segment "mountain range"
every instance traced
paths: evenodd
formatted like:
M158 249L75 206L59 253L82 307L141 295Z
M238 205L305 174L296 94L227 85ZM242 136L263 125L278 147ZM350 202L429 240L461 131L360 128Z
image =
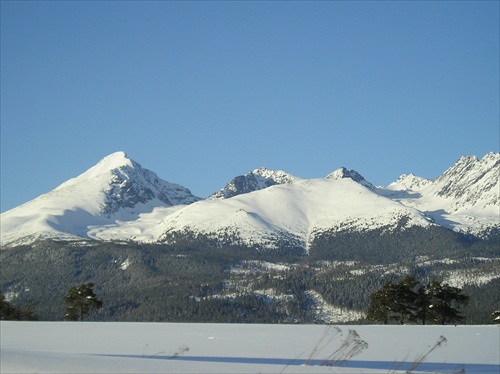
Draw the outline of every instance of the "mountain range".
M376 186L356 171L341 167L322 178L304 179L279 170L260 168L236 177L206 198L195 197L187 188L161 179L122 152L116 152L106 157L82 174L65 182L55 189L1 215L0 293L17 307L32 305L42 320L60 320L65 312L63 298L70 287L86 282L93 283L104 307L91 318L102 321L138 321L266 323L343 323L363 320L372 294L388 281L396 282L405 275L412 275L423 284L436 280L462 288L471 302L463 311L466 323L489 323L490 313L498 308L500 277L500 202L500 154L489 153L481 159L473 156L462 157L438 178L429 180L410 174L403 175L386 187Z
M116 152L104 158L86 172L65 182L53 190L0 215L2 248L31 243L37 239L121 241L174 244L187 237L206 240L217 245L229 243L265 249L288 248L301 248L307 252L311 242L321 233L362 232L381 229L385 232L412 226L424 227L437 226L483 238L498 234L500 227L500 154L491 152L480 159L474 156L462 157L438 178L430 180L410 174L403 175L386 187L374 186L356 171L341 167L323 178L305 179L277 170L259 168L231 180L226 186L205 199L195 196L185 187L165 181L130 158L123 152Z

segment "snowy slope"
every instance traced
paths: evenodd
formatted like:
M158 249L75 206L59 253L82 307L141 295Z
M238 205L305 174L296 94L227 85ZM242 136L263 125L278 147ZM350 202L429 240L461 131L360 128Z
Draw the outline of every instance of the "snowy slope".
M168 242L175 240L176 234L188 233L192 235L203 235L211 239L238 241L246 246L255 244L270 248L276 248L285 240L287 244L306 248L314 233L329 229L337 231L349 230L369 230L386 226L395 227L402 217L409 217L409 225L428 226L429 222L420 212L379 195L365 186L349 178L340 179L314 179L298 181L292 184L275 185L260 191L239 195L229 199L200 201L166 217L160 224L165 232L159 239Z
M154 323L36 322L1 321L1 349L0 372L5 373L232 373L418 373L498 373L500 369L499 347L500 341L499 326L422 326L294 325Z
M437 223L448 228L477 235L484 235L491 231L500 227L500 154L490 153L486 155L480 160L474 156L462 157L439 177L434 180L429 180L411 175L403 175L395 182L391 184L385 189L378 190L381 194L408 206L414 207L433 219Z
M31 201L1 215L2 245L14 241L31 241L36 238L74 239L78 237L88 237L90 226L104 226L137 219L141 213L150 212L159 207L166 207L192 203L200 199L181 186L161 180L155 173L143 168L137 163L129 158L122 152L116 152L106 157L93 167L77 177L67 181L51 191Z

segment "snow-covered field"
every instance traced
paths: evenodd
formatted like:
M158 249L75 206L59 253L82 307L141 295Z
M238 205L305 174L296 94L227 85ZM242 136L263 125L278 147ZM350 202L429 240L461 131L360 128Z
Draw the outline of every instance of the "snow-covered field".
M1 373L391 373L395 372L500 373L500 326L358 326L215 324L131 323L15 322L1 321Z

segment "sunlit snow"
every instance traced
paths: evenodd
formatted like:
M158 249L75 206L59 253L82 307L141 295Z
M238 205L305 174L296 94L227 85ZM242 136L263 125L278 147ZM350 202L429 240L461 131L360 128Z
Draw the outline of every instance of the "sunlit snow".
M498 373L500 369L499 325L481 326L433 326L273 325L237 324L109 323L75 322L19 322L1 321L0 372L5 373L199 373L402 373L408 372L455 373Z

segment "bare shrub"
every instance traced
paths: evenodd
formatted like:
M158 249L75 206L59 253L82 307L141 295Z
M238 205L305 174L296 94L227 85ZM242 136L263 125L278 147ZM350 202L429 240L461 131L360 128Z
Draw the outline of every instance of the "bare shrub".
M368 343L361 339L358 333L354 330L349 330L348 336L337 349L330 354L318 364L324 366L342 366L349 360L360 353L365 349L368 348ZM342 336L342 331L340 328L332 326L327 326L324 331L321 337L318 341L305 362L305 365L310 365L313 360L330 345L333 340L339 336Z
M368 348L368 343L360 338L359 334L354 330L350 330L347 337L338 349L328 356L325 360L320 363L321 366L341 366L345 364L348 360L362 352L364 349Z
M441 335L435 344L426 352L417 357L415 361L412 364L407 370L406 373L411 373L419 367L426 359L431 352L445 344L448 340L443 336Z

